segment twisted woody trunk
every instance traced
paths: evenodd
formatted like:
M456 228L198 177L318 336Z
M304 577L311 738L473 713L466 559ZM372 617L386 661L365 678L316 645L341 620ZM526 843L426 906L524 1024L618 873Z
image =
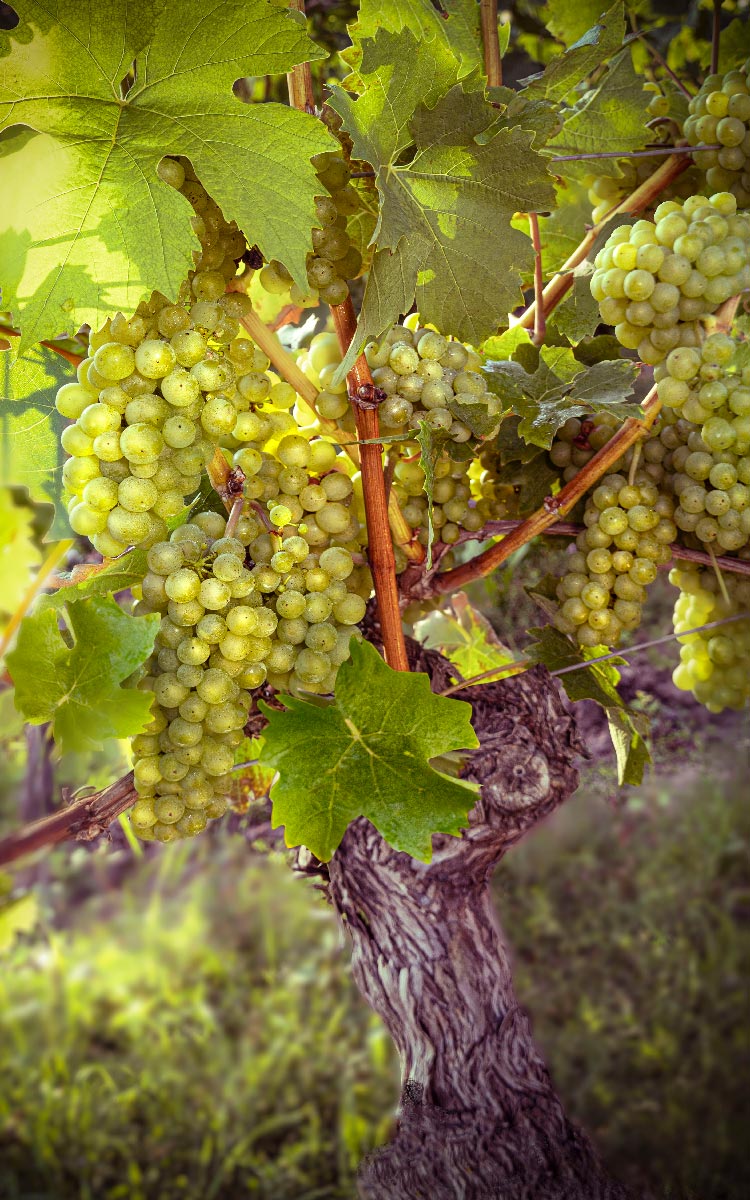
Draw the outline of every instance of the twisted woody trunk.
M499 683L466 690L481 748L472 755L464 774L482 787L464 838L436 837L434 859L428 866L390 848L364 818L353 824L330 864L329 896L351 940L354 976L364 997L384 1022L400 1052L403 1085L397 1130L392 1142L364 1162L358 1179L360 1200L624 1200L625 1190L608 1178L586 1136L567 1119L531 1036L529 1021L514 995L510 962L494 912L489 887L491 872L509 847L573 793L578 780L573 760L579 747L573 722L544 668ZM413 667L430 672L435 691L446 685L444 660L412 647Z

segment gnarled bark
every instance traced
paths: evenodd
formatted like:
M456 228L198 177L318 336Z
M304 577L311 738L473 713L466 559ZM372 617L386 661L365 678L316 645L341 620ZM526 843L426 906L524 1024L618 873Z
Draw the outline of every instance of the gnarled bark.
M359 1186L362 1200L596 1200L620 1200L626 1193L608 1178L586 1136L567 1119L531 1037L529 1021L515 998L508 955L497 923L488 886L492 870L508 847L570 795L578 782L573 760L579 748L573 723L543 667L497 684L466 690L481 748L472 755L464 774L482 786L464 838L436 837L433 861L426 865L390 848L364 818L352 825L329 866L331 899L352 941L353 972L364 997L383 1019L401 1056L403 1085L397 1133L391 1143L370 1157L361 1168ZM443 685L440 658L430 654L428 665L436 691Z

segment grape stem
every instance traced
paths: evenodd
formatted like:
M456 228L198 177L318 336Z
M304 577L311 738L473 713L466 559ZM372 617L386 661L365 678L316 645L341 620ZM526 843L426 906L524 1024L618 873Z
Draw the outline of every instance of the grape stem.
M484 58L484 64L488 87L501 87L503 82L502 67L502 61L500 53L498 33L498 7L497 0L480 0L480 19Z
M634 36L642 42L652 57L665 71L679 89L688 99L692 99L692 94L688 88L667 63L657 48L652 45L648 40L647 35L634 28Z
M543 344L546 333L546 319L543 301L544 284L543 279L542 250L540 236L538 213L532 212L529 216L530 230L535 259L534 266L534 286L535 306L534 329L531 341L535 346L539 347Z
M582 153L563 156L555 156L549 159L550 162L562 162L607 159L620 159L643 158L684 154L692 154L697 151L710 150L719 150L723 147L719 144L703 144L699 145L671 146L655 146L647 149L636 151L621 151Z
M680 632L674 631L670 634L633 645L629 647L617 649L600 656L550 671L550 676L557 677L580 670L585 670L594 665L616 658L620 658L694 634L714 629L730 623L750 618L750 613L740 613ZM457 684L439 693L444 697L484 680L501 672L513 671L514 674L538 665L530 660L518 660L490 669Z
M392 541L389 522L381 448L377 445L366 444L359 447L368 537L368 555L373 576L385 656L388 664L396 670L409 671L400 612ZM374 388L371 372L364 355L360 353L347 377L348 390L355 416L358 438L363 441L379 437L378 408L362 401ZM343 304L330 307L342 355L346 355L356 331L356 317L350 295Z
M52 350L64 358L72 365L76 367L84 360L85 355L79 355L74 352L70 351L50 340L44 340L38 343L47 348ZM0 324L0 334L9 337L20 337L20 331L4 324Z
M258 314L253 311L244 317L241 323L259 347L266 355L275 369L294 389L302 398L317 419L322 429L339 444L355 465L360 466L359 442L339 427L334 421L322 417L317 410L318 392L314 385L304 374L292 356L281 343L275 333L263 323ZM397 497L393 493L389 499L389 517L394 539L412 562L424 561L424 550L413 537L413 532L404 519L398 504Z
M240 495L232 503L228 519L226 523L224 536L229 538L234 536L241 516L242 516L244 504L244 498Z
M542 303L546 318L573 286L575 268L581 265L588 256L609 221L615 216L621 214L634 214L646 208L661 192L671 182L689 166L689 157L683 154L671 154L657 170L588 232L579 245L545 287L542 296ZM510 318L510 325L530 329L534 328L537 304L534 300L520 316Z
M434 580L435 590L439 592L455 591L474 580L488 575L515 551L555 523L558 517L566 514L624 452L649 430L662 407L654 386L642 402L643 415L641 419L629 418L610 440L589 461L573 479L554 497L547 497L541 507L517 526L515 530L500 542L490 547L470 561L444 573Z
M287 82L291 107L315 116L316 110L311 69L309 61L294 66L291 72L287 73ZM289 0L288 7L304 14L305 12L304 0Z

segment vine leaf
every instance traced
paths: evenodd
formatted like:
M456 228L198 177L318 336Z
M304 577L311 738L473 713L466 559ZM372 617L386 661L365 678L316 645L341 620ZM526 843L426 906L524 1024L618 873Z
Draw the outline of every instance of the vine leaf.
M324 707L292 696L284 697L285 711L279 712L259 704L270 722L265 729L261 765L277 769L280 777L271 790L273 828L283 825L288 846L304 844L322 861L330 860L350 822L365 815L393 847L429 862L433 833L457 834L468 825L468 813L476 801L476 787L436 772L428 761L451 750L465 750L479 745L470 723L471 705L432 694L426 674L395 672L388 667L370 643L351 641L351 659L340 668L335 685L335 704Z
M12 494L8 488L0 488L0 613L8 616L14 613L28 587L32 574L40 564L42 556L35 542L33 528L34 514L32 509L14 504Z
M128 589L142 581L147 571L147 558L146 551L138 548L134 548L106 564L80 567L55 591L42 596L37 605L37 611L44 609L59 609L70 603L94 596L109 596Z
M62 466L65 456L60 443L60 436L67 422L56 410L54 402L57 388L72 379L71 368L62 357L40 345L20 353L19 338L13 338L9 349L0 355L0 485L26 487L31 500L55 505L55 517L46 537L51 541L69 538L70 534L65 508L61 502L62 488Z
M45 607L22 620L16 647L7 657L7 665L14 682L16 707L30 724L52 723L55 742L61 752L100 749L102 739L129 737L142 731L150 719L151 694L119 686L149 657L159 625L159 614L135 618L123 612L111 598L94 597L67 605L65 612L66 629L60 631L57 612Z
M556 431L571 417L615 409L622 419L642 415L639 404L626 398L632 395L637 372L636 365L627 360L604 361L582 370L569 348L542 347L538 368L533 374L526 372L519 362L511 361L493 361L486 365L485 372L489 385L507 407L511 407L521 417L516 432L527 442L549 450Z
M4 84L0 88L0 128L12 130L0 142L1 167L9 181L4 190L5 233L0 233L4 271L4 307L14 309L22 324L23 346L88 322L95 328L113 311L132 312L142 297L155 288L173 299L199 245L190 223L194 212L186 199L159 179L155 169L164 153L188 156L199 178L222 209L268 257L281 259L302 286L318 185L309 157L337 146L323 125L312 116L278 104L244 105L230 90L236 78L279 73L324 54L308 39L302 19L266 0L216 0L208 20L203 0L153 6L152 0L130 0L101 12L71 0L49 5L37 0L15 0L21 23L13 30L0 32Z
M481 673L495 668L499 670L513 661L515 655L501 642L487 618L469 602L466 592L456 592L445 607L430 613L416 624L414 632L423 645L439 650L457 668L464 680L472 678Z
M478 68L483 69L483 60L478 7L474 0L443 0L440 15L430 0L363 0L358 9L356 22L347 27L354 45L343 52L342 57L355 71L361 63L363 41L374 38L380 28L399 35L406 29L419 39L421 52L430 43L429 53L431 57L455 60L456 78L463 78ZM500 36L507 42L509 27ZM345 80L345 87L351 88L352 78ZM498 22L499 29L506 29Z
M559 677L568 697L573 701L592 700L605 710L616 757L619 784L639 785L642 781L645 768L652 760L648 744L649 721L645 714L636 712L626 706L617 689L621 675L616 664L624 662L622 658L587 665L587 659L598 655L604 648L592 649L585 655L563 634L552 626L528 630L537 640L525 649L528 655L534 662L542 663L551 671L580 664L582 670L567 672Z
M498 112L479 90L467 91L455 81L455 67L430 58L407 28L397 35L382 30L363 46L362 76L367 88L357 100L334 87L331 100L353 142L355 156L372 164L381 200L381 212L375 234L378 249L365 293L358 329L341 373L368 338L380 336L392 321L410 308L415 297L422 318L476 345L496 328L522 299L520 287L523 272L530 269L533 253L527 236L507 226L514 211L546 210L554 204L554 188L543 157L532 148L533 131L498 127ZM507 230L502 238L487 238L486 231L500 226Z
M562 100L585 78L617 51L621 45L624 31L625 13L622 0L615 0L614 4L599 18L598 22L589 29L563 53L553 58L541 74L522 81L527 84L520 94L529 99Z
M635 72L630 51L628 48L614 59L600 84L582 107L575 109L565 122L561 131L547 142L547 149L557 155L596 154L620 150L635 150L643 148L652 134L647 127L648 115L647 110L651 95L643 89L643 78ZM556 163L559 174L581 178L591 174L592 164L589 160ZM596 174L622 177L622 172L616 159L596 159Z

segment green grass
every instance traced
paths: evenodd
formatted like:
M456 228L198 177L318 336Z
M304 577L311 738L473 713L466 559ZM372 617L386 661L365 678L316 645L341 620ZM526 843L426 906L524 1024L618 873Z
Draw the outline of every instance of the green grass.
M237 839L220 847L212 863L199 848L165 856L126 885L80 913L74 929L53 932L16 951L0 982L0 1196L38 1200L197 1197L216 1200L242 1195L279 1200L349 1197L359 1157L387 1135L397 1084L387 1039L352 989L337 931L317 896L278 863L247 864L247 848Z
M506 933L513 948L519 999L532 1012L535 1033L569 1113L591 1133L614 1173L638 1186L650 1185L658 1196L685 1200L744 1200L750 1193L750 1163L744 1150L750 1119L750 1003L750 811L746 777L699 781L691 788L676 779L671 790L667 778L641 789L635 812L609 809L592 791L581 793L511 856L496 876L497 895Z
M55 851L40 896L46 922L0 959L0 1195L5 1200L218 1200L336 1200L353 1197L356 1165L362 1155L389 1135L399 1076L388 1038L357 996L348 972L348 951L322 898L308 884L293 878L282 859L257 860L240 837L229 835L167 848L135 868L116 889L103 890L110 847ZM681 776L642 788L624 811L605 804L610 777L592 770L576 798L506 858L494 885L516 968L516 982L569 1113L590 1131L612 1171L663 1200L744 1200L750 1193L750 1170L744 1148L750 1117L747 981L750 970L750 815L743 780L698 781L692 793Z

